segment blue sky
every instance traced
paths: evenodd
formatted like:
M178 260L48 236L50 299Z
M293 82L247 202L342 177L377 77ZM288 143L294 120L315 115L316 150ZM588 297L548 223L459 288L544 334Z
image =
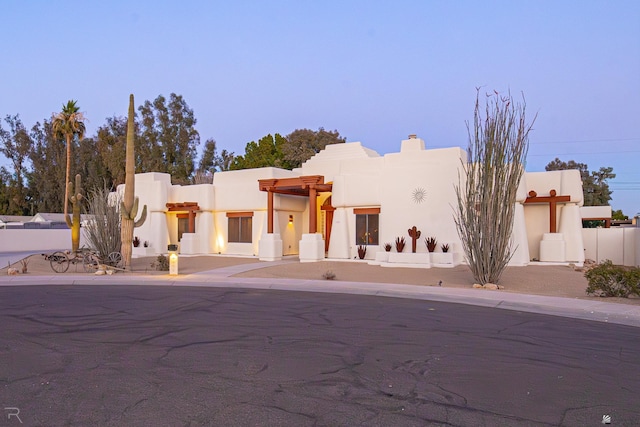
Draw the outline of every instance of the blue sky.
M51 116L69 99L76 99L87 116L90 135L110 117L126 115L129 92L135 94L137 103L174 92L183 96L196 115L201 139L215 138L219 147L242 155L246 143L271 133L287 134L298 128L337 130L350 141L359 141L382 154L399 150L400 141L413 132L425 140L428 147L467 146L466 121L472 120L475 90L524 93L530 118L538 114L531 136L527 171L540 171L555 157L587 163L592 170L611 165L618 177L611 182L613 207L633 216L640 210L640 2L635 0L441 1L330 1L113 1L105 2L4 0L0 17L0 37L3 41L0 92L0 116L19 114L26 127Z

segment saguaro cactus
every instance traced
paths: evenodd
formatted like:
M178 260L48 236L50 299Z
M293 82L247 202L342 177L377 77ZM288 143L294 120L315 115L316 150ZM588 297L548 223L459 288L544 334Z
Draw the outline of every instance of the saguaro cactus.
M421 231L417 230L417 226L414 226L410 229L408 229L408 233L411 238L412 238L412 253L416 253L417 244L417 240L420 236L421 235Z
M81 177L78 173L75 178L75 190L72 182L67 182L67 190L68 198L72 205L72 218L67 213L65 216L65 222L72 232L72 251L76 252L79 248L80 234L80 222L81 202L83 198L81 184Z
M134 149L135 141L134 118L134 97L131 93L128 114L126 155L125 180L125 187L124 194L120 209L121 215L121 252L125 268L130 268L131 262L134 228L142 225L146 218L148 206L144 205L140 218L135 220L138 211L139 199L135 195L135 178Z

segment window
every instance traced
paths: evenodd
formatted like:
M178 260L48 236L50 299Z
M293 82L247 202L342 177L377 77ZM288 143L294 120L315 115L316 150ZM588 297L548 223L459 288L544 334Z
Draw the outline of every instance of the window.
M380 208L372 208L370 209L354 209L354 213L356 214L356 245L378 245L379 243L378 239L379 231L379 216Z
M231 243L252 243L252 219L253 213L249 212L247 213L227 213L228 221L228 241Z
M183 215L179 214L178 216L177 214L178 226L178 241L182 241L181 240L183 233L195 232L195 230L191 231L189 229L189 220L187 215Z
M195 214L192 214L191 223L190 221L189 214L177 214L178 236L178 241L182 241L181 240L183 233L195 233Z

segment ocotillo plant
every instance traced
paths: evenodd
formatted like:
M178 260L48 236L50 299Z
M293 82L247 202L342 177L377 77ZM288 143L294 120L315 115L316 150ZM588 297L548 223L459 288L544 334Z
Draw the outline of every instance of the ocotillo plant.
M510 245L514 221L517 191L524 171L524 166L528 149L528 136L536 117L529 125L525 118L525 102L516 103L509 93L504 97L496 93L486 98L486 106L481 105L480 89L478 89L475 106L474 121L468 125L469 145L467 152L467 162L463 163L463 173L459 183L455 188L457 199L457 211L454 218L467 263L474 277L475 282L482 285L488 283L497 283L508 264L515 248Z
M412 253L416 253L417 240L420 236L421 235L421 231L417 230L417 226L414 226L410 229L408 229L408 233L409 235L412 239Z
M75 190L72 182L67 182L67 193L69 196L69 200L72 205L72 218L67 213L65 216L65 221L72 232L72 251L76 252L79 248L80 234L80 222L81 202L83 198L81 191L82 191L81 184L81 177L78 173L75 178Z
M135 142L134 119L134 97L131 93L128 114L126 156L125 179L125 187L123 199L121 203L121 252L125 267L130 269L132 252L132 244L134 232L134 228L142 225L146 219L147 209L146 204L143 208L140 218L136 221L135 218L137 214L139 201L138 197L135 197L135 181L134 148Z

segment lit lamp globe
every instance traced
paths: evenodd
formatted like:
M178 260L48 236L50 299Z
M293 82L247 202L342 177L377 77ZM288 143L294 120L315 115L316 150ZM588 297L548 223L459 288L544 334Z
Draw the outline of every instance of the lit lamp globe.
M169 260L169 275L178 275L178 252L177 254L178 246L175 244L170 244L169 246L168 244Z

